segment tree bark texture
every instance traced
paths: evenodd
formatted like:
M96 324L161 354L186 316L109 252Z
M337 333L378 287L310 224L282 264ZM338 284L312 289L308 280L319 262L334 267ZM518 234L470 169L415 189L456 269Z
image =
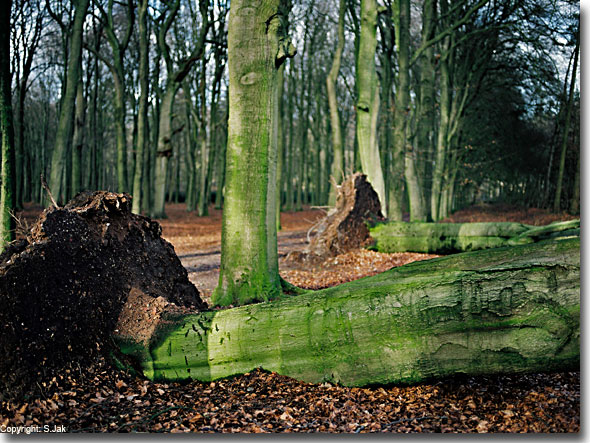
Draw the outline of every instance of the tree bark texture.
M137 214L141 214L142 199L147 196L142 195L142 180L148 180L144 175L144 166L146 149L148 138L148 105L149 83L149 45L147 23L147 0L141 0L139 4L138 13L139 41L139 74L140 94L138 107L136 160L133 183L133 212Z
M533 226L510 222L451 223L420 223L388 222L375 225L370 230L370 234L375 243L370 247L380 252L390 253L397 252L416 252L444 254L531 243L559 236L579 236L580 220L573 220L562 222L557 222L544 226Z
M0 252L4 250L5 246L15 238L14 227L15 223L11 213L15 208L15 157L13 113L11 99L10 46L10 22L12 1L8 0L0 8L0 120L1 142L0 185Z
M83 25L89 4L89 0L79 0L75 2L75 12L72 31L70 50L68 58L66 83L65 87L64 96L61 108L56 135L55 145L52 156L50 178L49 185L54 196L58 199L65 194L65 182L64 175L66 172L66 159L68 142L74 126L74 114L77 86L80 77L81 65L83 32Z
M375 64L375 57L377 41L376 37L377 17L377 4L375 0L361 0L361 26L356 78L358 91L357 112L357 137L361 164L363 173L367 175L369 181L377 193L379 197L383 214L387 216L387 205L384 180L379 151L377 133L377 124L379 108L379 94L378 79Z
M337 99L336 88L336 84L340 69L342 54L344 47L344 21L346 9L346 0L340 0L339 7L339 15L337 35L337 44L329 73L326 79L326 83L330 115L331 133L333 156L331 168L329 199L328 205L334 206L336 202L336 198L338 194L337 187L341 182L344 176L344 145Z
M574 60L568 100L565 120L565 124L561 148L559 168L557 179L556 190L553 206L553 212L559 212L561 208L561 199L562 187L566 153L567 149L567 144L569 137L569 132L571 121L571 117L573 105L573 99L579 55L579 30L576 34L576 45L574 51Z
M222 248L219 284L212 296L212 303L219 305L241 304L274 298L280 294L281 286L278 270L276 214L277 134L277 102L278 68L285 58L294 54L294 48L284 37L290 6L283 0L267 0L260 2L244 0L233 2L230 12L228 31L229 105L228 138L226 157L226 179L222 229Z
M185 315L169 315L155 331L148 347L119 337L118 342L123 352L134 357L144 375L154 380L176 380L193 379L208 381L243 373L258 367L309 382L333 381L350 387L381 383L409 383L461 373L469 375L558 370L578 370L580 359L580 261L579 238L467 253L409 264L372 277L330 288L280 300L224 310Z

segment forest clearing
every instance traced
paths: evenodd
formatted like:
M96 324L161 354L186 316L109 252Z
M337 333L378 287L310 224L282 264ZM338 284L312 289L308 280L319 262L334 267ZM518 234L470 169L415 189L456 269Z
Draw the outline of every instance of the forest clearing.
M0 433L117 432L319 432L342 433L405 432L580 432L581 291L580 264L580 4L570 0L9 0L0 4L0 350Z

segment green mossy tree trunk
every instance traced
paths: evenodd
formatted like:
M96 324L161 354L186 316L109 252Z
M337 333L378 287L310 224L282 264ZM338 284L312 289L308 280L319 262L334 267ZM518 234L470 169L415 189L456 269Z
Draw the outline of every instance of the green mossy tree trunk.
M219 284L212 296L212 303L216 305L238 305L274 298L281 293L281 283L278 270L276 212L276 196L277 140L278 130L277 107L278 68L285 58L294 54L294 48L286 38L287 23L290 6L289 2L282 0L239 0L232 3L228 27L229 112L225 194L222 227L222 240Z
M335 382L350 386L392 383L413 383L460 373L468 375L580 369L580 261L579 238L467 253L409 264L375 276L277 301L197 314L170 316L151 338L149 347L118 337L121 350L135 357L141 372L150 379L167 380L195 379L209 381L262 368L308 382Z
M10 29L12 0L6 0L0 7L0 120L1 142L0 189L0 253L4 250L7 244L15 238L14 227L15 223L12 214L15 208L15 156L14 137L13 114L11 100L12 100L10 62Z
M557 222L544 226L533 226L510 222L449 223L416 223L394 222L380 223L370 228L370 235L375 241L371 248L383 253L404 252L416 252L445 254L531 243L557 236L579 236L580 220L573 220L564 222Z
M426 0L423 5L422 14L422 22L421 45L427 47L420 59L419 84L419 98L418 115L416 129L416 136L415 151L421 156L419 169L422 174L421 184L425 205L426 218L430 217L430 186L432 174L432 157L434 149L435 129L435 56L434 45L428 43L435 36L436 14L437 0Z
M277 78L277 93L276 104L277 108L276 115L278 120L277 125L277 160L276 197L276 221L277 231L281 230L281 201L284 158L284 120L283 116L284 112L283 107L284 83L284 75L285 63L282 63L278 69Z
M439 60L440 82L440 118L432 177L431 192L431 218L435 221L440 220L440 204L442 196L443 179L448 151L447 144L447 136L449 125L451 106L451 100L450 69L447 55ZM442 44L444 49L447 53L451 50L450 46L451 42L449 37L445 37ZM445 4L446 0L443 0L440 5Z
M136 157L133 185L133 198L132 209L134 213L141 214L142 200L147 196L142 195L142 181L148 179L144 175L144 164L147 151L148 133L148 106L149 84L149 46L147 20L148 12L148 0L140 0L138 8L139 50L139 70L138 74L139 78L140 92L138 107Z
M410 0L399 0L395 2L393 18L395 23L398 69L398 77L396 93L394 120L393 158L394 174L393 199L397 202L395 210L391 207L389 215L391 220L402 220L402 208L401 203L403 199L402 187L399 182L405 176L409 205L410 221L426 221L426 214L424 198L419 172L419 155L410 142L409 135L411 131L409 126L410 112ZM403 156L404 168L402 173L401 157Z
M113 98L116 147L117 187L118 192L128 192L127 138L126 129L126 93L126 79L124 61L125 53L129 45L134 28L135 14L135 5L131 0L127 1L127 18L126 27L121 39L117 36L116 29L118 25L116 22L119 18L113 10L114 0L109 0L105 9L97 2L103 21L105 34L112 51L112 59L99 55L110 70L113 76L115 93Z
M340 0L339 5L339 14L337 34L337 45L334 54L331 67L326 80L326 84L330 114L331 135L333 155L331 170L329 198L328 202L329 206L335 206L337 194L337 187L341 182L344 176L344 142L342 134L341 124L336 91L336 84L340 69L342 54L345 42L344 29L344 23L346 8L346 0Z
M154 169L154 196L150 215L154 218L165 218L165 203L167 188L168 162L173 150L172 142L173 132L172 122L175 96L183 81L197 61L201 59L205 51L205 39L211 25L208 14L209 2L205 0L199 0L199 8L202 21L197 40L192 46L192 51L187 57L182 59L175 70L174 62L166 40L168 31L180 8L180 0L176 0L170 7L157 33L158 48L165 61L167 72L167 78L159 114L157 144Z
M53 195L58 199L65 194L65 190L66 158L68 150L68 145L74 124L74 115L77 86L80 77L82 53L83 27L89 3L89 0L78 0L74 2L75 4L75 11L70 40L70 49L67 61L67 76L65 82L64 95L60 110L54 149L52 155L49 185ZM47 198L47 203L50 203Z
M377 127L379 108L379 87L375 59L377 41L376 34L378 9L376 0L361 0L361 23L356 78L358 94L357 107L357 125L356 136L358 143L362 171L367 177L379 197L383 214L387 217L387 204L385 192L385 186L378 144ZM396 212L394 207L394 217Z
M75 108L75 122L73 139L71 181L71 196L75 195L82 190L82 179L81 175L82 161L82 157L84 145L84 139L86 111L86 100L85 102L83 83L81 79L79 80L77 88Z

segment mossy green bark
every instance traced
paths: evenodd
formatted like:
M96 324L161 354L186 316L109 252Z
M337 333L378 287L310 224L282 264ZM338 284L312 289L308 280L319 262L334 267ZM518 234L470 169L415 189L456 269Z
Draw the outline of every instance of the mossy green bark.
M379 197L383 214L387 216L388 211L385 190L385 185L378 144L377 127L380 103L379 84L376 68L375 58L377 43L376 33L378 12L378 6L376 0L361 0L361 24L357 57L356 85L358 93L358 99L356 105L356 139L358 143L358 149L362 171L367 177Z
M229 102L228 138L226 157L226 178L222 227L222 245L219 284L212 296L212 303L216 305L239 305L276 298L281 292L280 278L278 273L276 197L277 190L278 86L278 68L285 58L294 55L294 48L285 37L289 6L284 0L269 0L258 2L251 0L233 1L229 17L228 40Z
M57 124L55 143L52 154L51 169L49 176L49 186L58 203L66 200L65 178L66 170L66 159L68 148L68 142L74 126L74 116L77 85L80 78L82 53L83 33L83 27L90 0L79 0L74 2L75 10L70 39L70 48L67 61L67 69L66 84L59 114L59 120ZM46 203L50 203L47 198Z
M579 367L580 337L580 239L565 239L512 247L465 253L406 265L378 275L320 291L309 291L299 296L230 309L168 318L165 326L155 333L148 347L125 343L122 352L135 357L139 371L152 380L195 380L208 381L246 372L258 367L309 382L330 381L352 386L386 383L410 383L457 373L484 374L575 369Z
M580 220L572 220L564 222L557 222L544 226L533 226L511 222L450 223L418 223L392 222L380 223L370 228L370 235L375 241L371 248L380 252L390 253L397 252L417 252L445 254L532 243L541 240L556 237L579 236Z
M12 212L15 208L15 156L13 111L11 101L10 45L10 22L12 1L7 1L0 8L0 37L0 62L2 63L0 73L0 137L1 143L0 160L0 253L4 250L7 244L14 240L15 236L14 228L15 224Z

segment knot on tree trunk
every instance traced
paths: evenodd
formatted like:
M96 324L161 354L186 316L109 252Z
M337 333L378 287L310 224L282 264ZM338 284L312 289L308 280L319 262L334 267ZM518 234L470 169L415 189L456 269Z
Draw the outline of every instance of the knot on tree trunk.
M175 253L172 245L162 238L160 225L149 218L131 213L131 199L130 195L99 191L80 193L62 208L51 207L45 210L25 238L10 245L0 257L0 296L3 302L0 318L3 328L0 345L5 353L0 361L0 397L11 398L35 390L41 380L49 380L68 367L83 367L99 354L113 350L111 337L113 333L140 342L161 318L163 311L193 311L207 308Z
M286 259L296 261L317 261L344 253L351 250L364 247L372 243L368 225L384 220L378 196L364 174L356 173L346 178L339 189L335 207L328 212L327 216L318 222L314 227L316 234L312 237L308 246L303 252L291 252Z

